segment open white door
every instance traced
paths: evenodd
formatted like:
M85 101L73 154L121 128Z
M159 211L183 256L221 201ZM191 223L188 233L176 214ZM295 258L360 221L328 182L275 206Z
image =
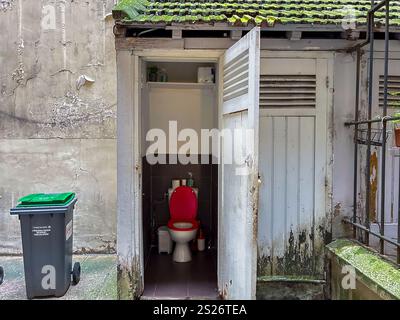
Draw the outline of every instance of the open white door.
M247 34L224 53L219 62L219 85L220 91L219 116L219 126L222 131L220 167L219 174L219 235L218 248L219 252L218 271L218 284L221 295L227 299L254 299L256 290L258 190L259 93L260 55L260 29L256 27Z

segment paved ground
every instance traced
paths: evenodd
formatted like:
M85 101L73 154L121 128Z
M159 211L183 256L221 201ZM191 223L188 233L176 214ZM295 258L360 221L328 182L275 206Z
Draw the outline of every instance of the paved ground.
M71 286L67 293L64 297L55 299L72 300L112 300L117 299L117 288L116 255L78 255L73 257L73 262L80 262L81 266L81 280L77 286ZM22 257L8 257L0 256L0 266L4 267L5 275L4 281L0 288L0 300L5 300L26 299L23 265Z

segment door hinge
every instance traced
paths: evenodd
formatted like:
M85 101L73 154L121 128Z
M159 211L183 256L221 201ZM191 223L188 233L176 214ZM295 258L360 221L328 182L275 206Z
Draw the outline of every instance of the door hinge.
M330 80L329 81L329 76L326 76L326 88L329 88Z

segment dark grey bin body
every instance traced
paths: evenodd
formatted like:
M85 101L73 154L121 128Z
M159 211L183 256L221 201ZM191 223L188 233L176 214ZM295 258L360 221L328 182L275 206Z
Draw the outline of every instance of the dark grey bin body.
M20 220L23 250L24 271L25 275L26 291L28 299L39 297L47 297L51 296L60 297L64 295L68 290L71 283L72 257L73 241L73 211L77 199L75 198L65 206L22 207L17 207L10 210L11 214L18 215ZM48 288L48 281L49 270L54 266L55 274L55 288ZM41 285L43 280L45 288Z

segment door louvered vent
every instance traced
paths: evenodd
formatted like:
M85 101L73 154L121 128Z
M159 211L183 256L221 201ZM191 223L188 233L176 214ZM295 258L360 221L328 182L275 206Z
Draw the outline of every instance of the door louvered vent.
M300 107L315 108L316 104L316 75L262 75L260 78L260 108L287 108Z
M388 75L388 107L400 107L400 76ZM384 76L380 74L379 81L379 106L383 108L384 102Z
M249 52L250 51L246 50L231 61L224 66L223 77L224 86L223 91L223 100L226 101L245 94L248 93L249 71Z

